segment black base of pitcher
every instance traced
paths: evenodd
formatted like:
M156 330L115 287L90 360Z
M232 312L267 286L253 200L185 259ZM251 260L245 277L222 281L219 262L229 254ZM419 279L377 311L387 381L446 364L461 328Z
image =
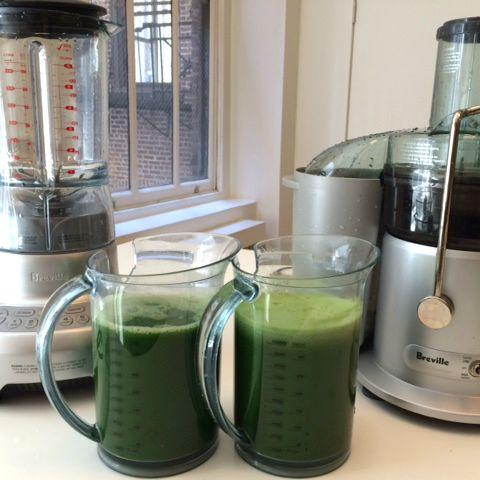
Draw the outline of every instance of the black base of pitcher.
M279 461L259 454L249 450L237 443L235 446L240 457L255 468L274 475L286 477L299 478L312 477L328 473L339 467L348 459L350 452L349 450L339 455L315 462L297 462Z
M157 462L142 462L129 460L118 457L108 452L98 444L98 454L100 458L107 466L116 471L126 475L139 477L152 478L168 476L179 474L192 469L203 463L211 457L216 450L218 445L218 440L211 444L207 449L185 457L171 461Z

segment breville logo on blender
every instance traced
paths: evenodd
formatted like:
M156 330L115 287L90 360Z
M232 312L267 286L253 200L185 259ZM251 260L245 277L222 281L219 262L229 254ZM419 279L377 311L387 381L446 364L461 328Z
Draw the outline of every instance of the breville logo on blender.
M51 282L66 281L67 277L65 273L59 272L55 272L48 274L47 273L31 272L30 277L32 282L36 283Z
M416 353L416 359L419 360L429 363L431 363L441 365L448 366L450 362L444 358L439 356L440 357L431 357L424 355L422 352L418 351Z

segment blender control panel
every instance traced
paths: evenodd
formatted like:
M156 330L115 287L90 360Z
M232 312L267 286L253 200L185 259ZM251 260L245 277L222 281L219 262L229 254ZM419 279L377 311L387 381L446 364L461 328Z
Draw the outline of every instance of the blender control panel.
M39 329L39 324L43 307L7 306L0 306L0 332L35 332ZM81 304L74 304L68 308L66 312L56 326L56 330L68 329L85 327L90 325L91 321L88 302Z
M438 350L413 344L409 344L404 351L404 358L405 362L410 369L442 377L456 379L471 380L480 379L480 354L468 354Z

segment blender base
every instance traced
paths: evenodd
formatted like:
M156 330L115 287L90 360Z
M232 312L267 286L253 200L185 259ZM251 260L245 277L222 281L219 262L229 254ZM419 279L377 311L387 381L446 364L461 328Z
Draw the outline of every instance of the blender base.
M454 422L470 424L480 424L480 397L455 395L435 391L413 385L397 378L380 367L375 361L373 351L363 351L360 356L357 377L359 383L365 388L378 397L392 404L409 411L433 418Z

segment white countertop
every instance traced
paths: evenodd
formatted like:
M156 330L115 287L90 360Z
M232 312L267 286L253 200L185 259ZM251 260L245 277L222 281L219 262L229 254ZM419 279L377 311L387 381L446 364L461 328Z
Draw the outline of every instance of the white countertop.
M351 456L343 466L325 476L329 480L479 480L480 468L477 461L480 442L480 427L454 424L430 419L406 412L383 402L366 398L358 389ZM95 444L71 429L52 408L41 394L36 394L14 398L0 399L0 480L94 480L128 478L107 468L97 457ZM260 480L274 477L254 469L238 457L234 451L233 442L222 431L218 450L210 460L192 471L177 476L178 480ZM230 324L224 336L221 379L222 396L226 411L231 414L233 406L233 330ZM88 389L72 391L67 396L72 406L79 414L92 421L94 417L93 393ZM251 252L241 252L242 259L249 260Z

